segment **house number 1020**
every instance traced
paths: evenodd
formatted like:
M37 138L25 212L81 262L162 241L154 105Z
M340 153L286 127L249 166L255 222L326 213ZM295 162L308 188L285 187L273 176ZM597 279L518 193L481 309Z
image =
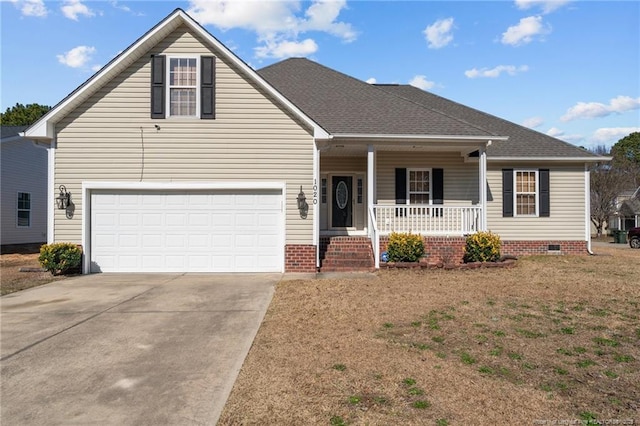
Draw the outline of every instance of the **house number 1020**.
M312 188L313 192L313 203L315 206L318 202L318 188L317 181L318 180L314 179L314 183Z

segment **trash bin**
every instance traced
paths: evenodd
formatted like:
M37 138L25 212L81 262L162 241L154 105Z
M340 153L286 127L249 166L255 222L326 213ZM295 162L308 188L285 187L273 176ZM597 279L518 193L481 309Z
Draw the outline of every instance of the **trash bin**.
M626 244L627 240L626 239L626 231L622 230L616 230L618 229L614 230L613 229L614 237L614 243L621 244Z

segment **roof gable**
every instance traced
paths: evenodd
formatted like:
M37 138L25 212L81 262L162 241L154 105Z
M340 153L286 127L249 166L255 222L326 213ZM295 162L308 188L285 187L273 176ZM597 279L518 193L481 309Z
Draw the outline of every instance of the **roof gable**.
M417 136L472 137L494 139L499 135L443 112L421 107L412 102L390 93L380 88L303 58L291 58L258 70L260 75L333 135L370 135Z
M54 135L54 125L91 96L107 83L146 53L151 50L168 35L182 25L193 31L216 50L220 52L260 87L268 93L286 109L314 130L314 137L321 139L328 139L328 134L324 129L276 90L243 61L181 9L177 9L142 36L115 58L66 97L35 123L25 131L25 137L33 139L52 139Z

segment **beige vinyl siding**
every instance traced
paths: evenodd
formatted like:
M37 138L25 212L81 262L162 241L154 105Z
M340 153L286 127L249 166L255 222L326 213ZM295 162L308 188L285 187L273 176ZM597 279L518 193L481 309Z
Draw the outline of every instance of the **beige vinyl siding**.
M38 243L47 241L47 173L48 154L46 149L35 146L30 140L17 140L2 143L0 157L0 182L1 186L0 217L1 221L0 238L0 244L11 244ZM18 192L30 193L31 200L30 227L17 227L17 198Z
M503 240L585 240L585 186L584 164L573 165L525 164L521 165L489 163L487 176L489 189L489 199L487 213L488 229L500 235ZM502 217L502 168L529 170L534 169L545 168L550 170L550 217Z
M81 181L229 182L286 182L286 244L312 244L313 209L305 219L301 219L296 206L296 198L301 186L309 195L313 182L313 133L280 107L218 52L209 48L183 25L101 88L57 125L57 142L55 176L56 185L63 184L71 191L76 214L72 220L64 218L64 212L55 211L55 240L81 242ZM216 55L216 119L173 118L154 120L150 119L150 54L177 55Z
M377 167L377 204L386 205L395 205L395 168L442 168L444 177L444 206L470 206L478 203L478 190L479 166L477 161L465 163L463 157L458 153L422 152L376 152Z

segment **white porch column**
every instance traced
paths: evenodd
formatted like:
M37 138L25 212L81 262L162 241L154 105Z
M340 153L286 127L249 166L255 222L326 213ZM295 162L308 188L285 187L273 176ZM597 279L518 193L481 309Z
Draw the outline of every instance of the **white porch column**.
M367 152L367 200L368 210L373 207L375 196L375 150L373 145L369 144Z
M479 149L479 203L481 207L481 214L479 226L479 231L487 231L487 190L486 192L487 184L486 185L487 177L487 170L486 153L486 149L484 146Z
M316 248L316 267L320 268L320 245L319 241L320 221L319 197L320 187L320 151L315 140L313 148L313 198L312 202L313 204L313 244Z

